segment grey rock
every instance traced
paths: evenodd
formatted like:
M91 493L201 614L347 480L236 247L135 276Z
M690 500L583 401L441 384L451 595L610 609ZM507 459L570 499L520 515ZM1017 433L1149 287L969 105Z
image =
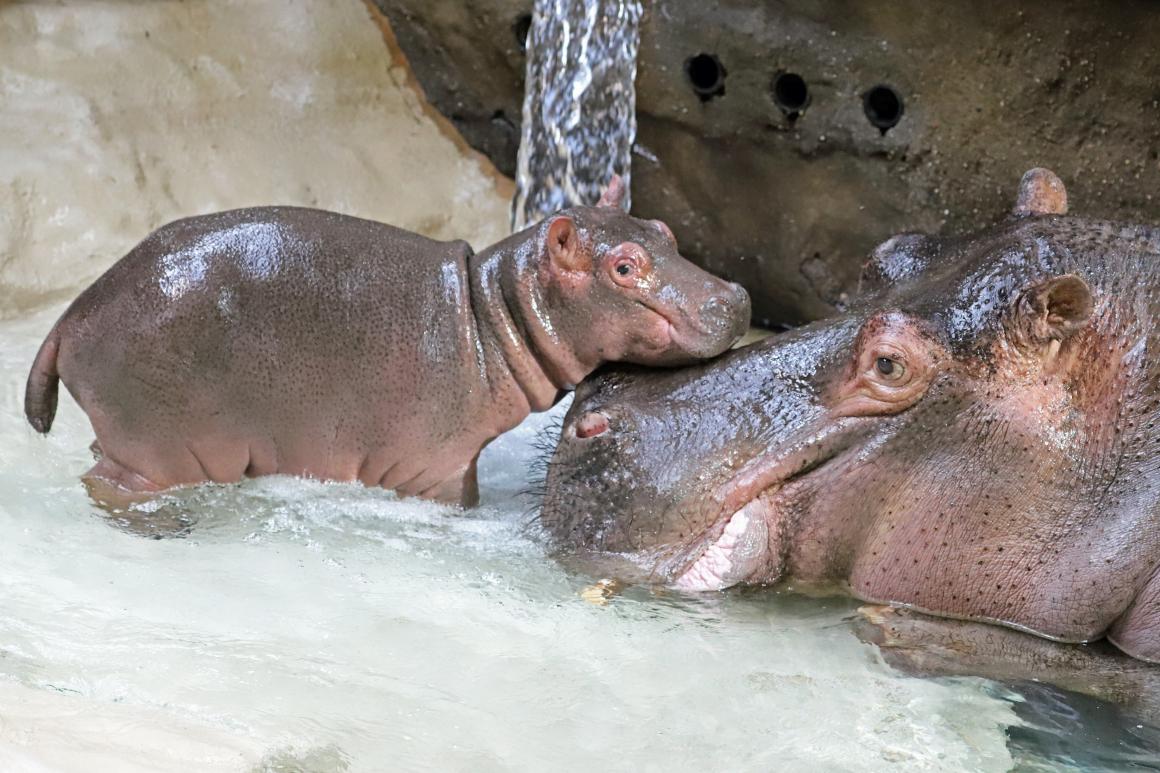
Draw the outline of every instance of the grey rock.
M1160 8L1150 0L1061 0L1047 4L1027 0L865 0L857 3L733 0L654 0L646 4L637 81L638 136L633 168L634 214L670 222L686 255L751 290L756 321L774 325L798 323L832 314L854 290L868 250L892 234L912 230L946 234L964 232L1007 211L1020 173L1037 165L1055 169L1090 216L1143 221L1160 221ZM452 120L472 146L487 154L505 174L514 173L521 110L524 58L519 36L531 8L531 0L374 0L389 18L418 78L435 106ZM782 82L779 106L777 75L799 75L808 94L792 78ZM901 115L891 115L890 92L900 100Z

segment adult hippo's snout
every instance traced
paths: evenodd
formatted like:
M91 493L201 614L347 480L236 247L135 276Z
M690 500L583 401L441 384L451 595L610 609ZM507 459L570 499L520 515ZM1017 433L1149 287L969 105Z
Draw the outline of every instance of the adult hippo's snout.
M865 293L850 312L677 371L613 368L580 387L549 466L542 522L563 550L621 555L647 579L685 590L712 590L738 584L803 583L843 584L864 601L902 604L940 615L1006 624L1062 641L1088 641L1105 635L1134 657L1160 661L1160 256L1160 232L1152 228L1061 217L1046 190L1051 174L1040 170L1025 177L1015 216L998 226L962 239L904 238L890 240L875 252L865 274Z
M854 418L824 429L818 372L834 364L826 352L836 350L838 338L853 338L857 325L851 321L812 331L798 331L723 355L710 365L663 372L619 367L581 385L563 427L560 442L550 465L543 519L561 546L626 556L651 580L690 590L718 589L743 582L770 582L777 578L779 492L798 475L832 457L860 423Z

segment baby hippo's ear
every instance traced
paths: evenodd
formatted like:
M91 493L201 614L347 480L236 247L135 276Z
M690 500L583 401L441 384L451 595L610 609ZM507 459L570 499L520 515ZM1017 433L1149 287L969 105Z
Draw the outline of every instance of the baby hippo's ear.
M1016 311L1018 328L1030 343L1041 344L1053 341L1061 341L1084 327L1092 315L1094 303L1089 285L1077 275L1067 274L1049 279L1025 290L1016 301Z
M625 186L622 178L618 175L613 175L608 186L604 191L597 204L598 207L610 207L622 209L625 196Z
M583 248L574 221L566 216L558 216L549 223L547 231L546 245L549 258L553 266L564 271L589 271L591 267L591 259Z

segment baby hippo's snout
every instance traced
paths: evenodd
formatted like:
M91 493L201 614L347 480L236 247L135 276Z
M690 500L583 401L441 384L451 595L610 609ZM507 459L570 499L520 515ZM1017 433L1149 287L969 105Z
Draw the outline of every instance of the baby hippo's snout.
M689 353L697 357L712 357L727 349L746 333L750 319L750 300L748 294L740 285L731 282L717 281L715 291L700 307L693 322L699 334L693 336L689 343Z
M738 283L726 282L726 292L710 297L702 306L699 313L701 325L707 332L720 331L722 336L735 340L745 334L750 317L750 301L747 293Z

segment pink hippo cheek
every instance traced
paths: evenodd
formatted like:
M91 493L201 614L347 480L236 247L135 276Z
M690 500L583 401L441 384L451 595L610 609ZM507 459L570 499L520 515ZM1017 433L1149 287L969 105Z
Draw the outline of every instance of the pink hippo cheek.
M654 312L649 314L649 318L642 322L641 348L644 353L665 354L684 351L677 341L677 334L672 323L662 316Z

